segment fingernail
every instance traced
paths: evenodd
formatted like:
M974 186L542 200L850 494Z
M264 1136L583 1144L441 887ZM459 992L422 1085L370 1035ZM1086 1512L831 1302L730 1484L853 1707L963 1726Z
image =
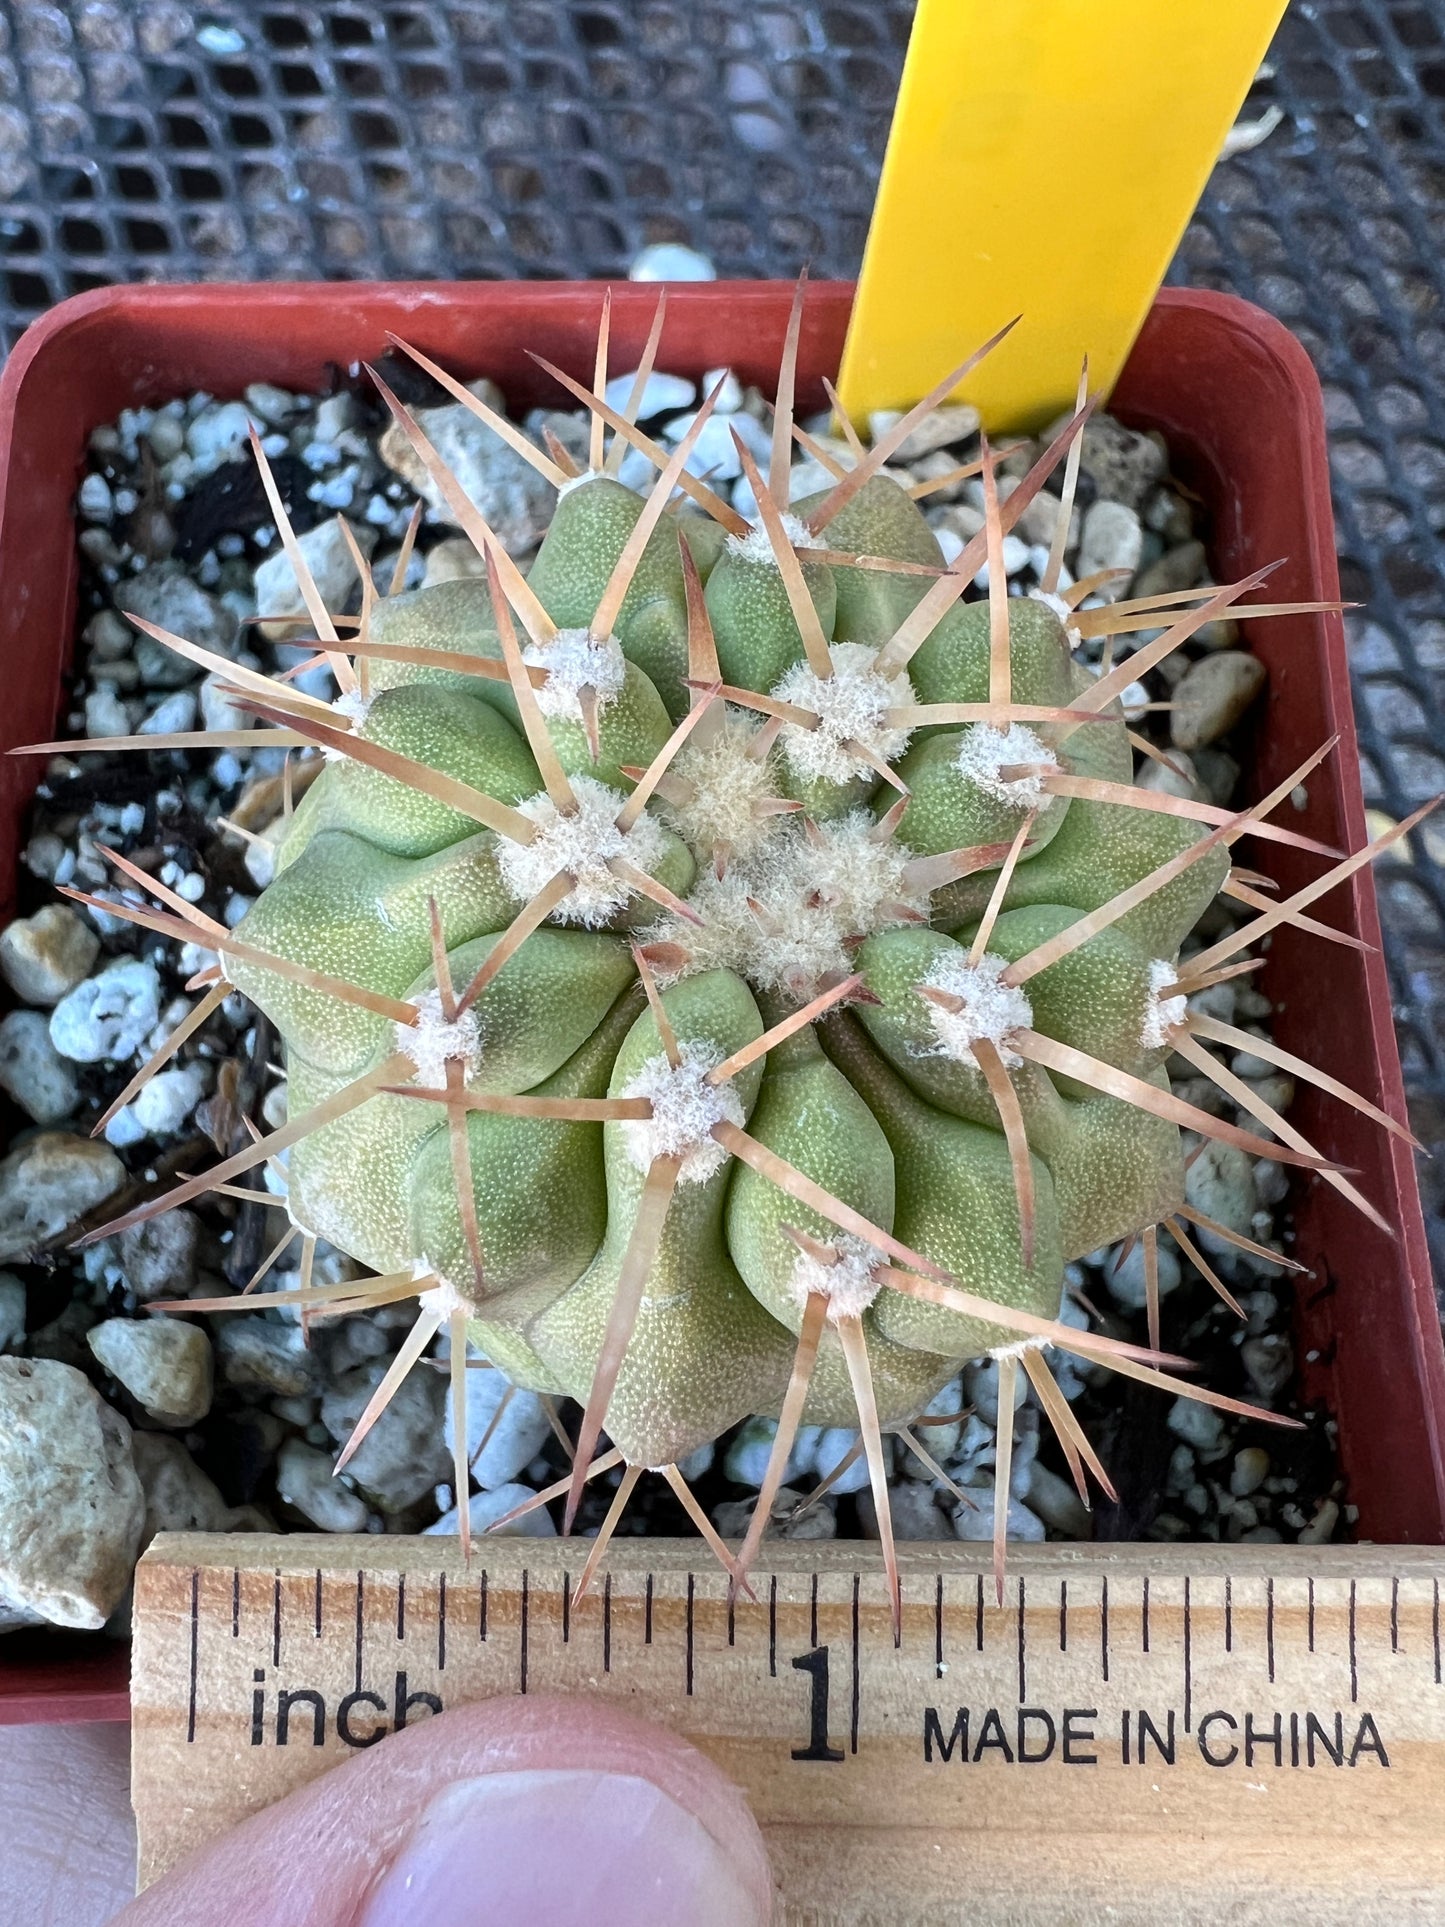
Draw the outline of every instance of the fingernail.
M364 1927L504 1927L513 1921L539 1927L573 1922L608 1927L765 1927L753 1890L701 1822L645 1778L591 1770L506 1771L454 1783L434 1797L376 1886L358 1925Z

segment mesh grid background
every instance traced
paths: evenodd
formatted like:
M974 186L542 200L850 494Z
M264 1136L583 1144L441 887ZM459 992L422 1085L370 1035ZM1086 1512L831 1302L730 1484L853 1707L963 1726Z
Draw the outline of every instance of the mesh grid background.
M851 275L859 261L912 13L912 0L835 0L450 0L449 4L268 0L195 6L176 0L0 0L0 346L57 299L113 280L621 276L642 244L680 239L708 253L726 276ZM1273 310L1300 335L1324 377L1345 594L1369 610L1349 620L1368 804L1396 818L1445 786L1445 314L1445 0L1294 0L1248 111L1278 105L1284 119L1264 144L1218 165L1171 274L1182 283L1232 289ZM1430 1143L1445 1142L1445 870L1445 829L1378 873L1402 1046L1417 1131ZM1445 1160L1423 1170L1438 1258L1445 1259Z

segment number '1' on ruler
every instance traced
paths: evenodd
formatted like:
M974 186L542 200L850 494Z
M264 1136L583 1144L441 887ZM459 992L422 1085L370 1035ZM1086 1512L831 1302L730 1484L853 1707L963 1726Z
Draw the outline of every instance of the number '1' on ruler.
M579 1693L614 1701L692 1740L745 1790L767 1838L787 1920L860 1921L1389 1922L1445 1919L1445 1700L1440 1597L1445 1555L1429 1547L1012 1547L1004 1606L997 1606L985 1548L903 1547L903 1638L896 1648L873 1545L766 1545L752 1600L729 1607L725 1575L703 1564L696 1541L620 1543L584 1600L575 1599L587 1542L484 1540L469 1567L435 1539L160 1535L138 1569L133 1693L134 1781L144 1885L201 1842L392 1732L461 1702L504 1693Z

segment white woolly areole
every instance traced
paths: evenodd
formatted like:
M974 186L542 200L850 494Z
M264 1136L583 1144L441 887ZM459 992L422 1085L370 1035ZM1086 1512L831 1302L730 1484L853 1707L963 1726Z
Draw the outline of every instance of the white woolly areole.
M444 1014L439 991L433 988L412 1001L420 1014L415 1024L395 1024L396 1048L414 1064L418 1083L427 1088L445 1088L448 1060L460 1060L466 1077L472 1077L481 1066L482 1048L480 1021L473 1007L449 1023Z
M978 724L964 731L956 757L956 766L961 774L985 795L1019 810L1039 810L1049 799L1042 776L1035 775L1005 780L998 772L1012 765L1041 764L1050 772L1059 769L1057 757L1028 726L1015 722L1003 730L987 724Z
M473 1310L454 1286L444 1280L440 1280L420 1293L418 1302L422 1311L432 1313L446 1320L453 1314L459 1312L466 1313ZM426 1275L435 1275L428 1269Z
M544 791L515 806L538 827L539 834L528 845L498 838L497 861L504 884L516 900L529 901L561 870L572 874L576 885L553 914L558 920L577 922L590 929L604 924L634 893L607 867L611 858L621 856L638 869L651 873L664 852L663 831L644 810L626 836L617 829L615 819L625 804L624 796L593 778L575 775L569 780L579 808L569 814L562 813Z
M587 469L565 479L558 485L557 498L559 503L571 492L587 483L603 477L607 471Z
M675 1068L663 1052L648 1060L622 1089L621 1096L648 1098L654 1114L647 1120L624 1120L622 1129L629 1157L639 1170L646 1171L658 1156L680 1157L679 1182L696 1183L709 1179L721 1168L729 1153L710 1134L717 1123L725 1120L741 1127L745 1110L730 1081L714 1086L705 1082L706 1074L722 1061L721 1051L707 1040L686 1040L679 1047L681 1061Z
M753 962L758 934L758 923L746 900L751 886L744 871L734 867L719 881L710 869L701 874L687 903L703 920L701 927L667 911L645 933L646 943L674 945L682 960L676 966L654 960L653 971L659 982L667 985L685 976L713 969L731 969L750 981L754 980Z
M1140 1043L1147 1049L1163 1048L1169 1043L1171 1031L1184 1022L1187 1014L1186 996L1167 994L1177 982L1175 968L1168 960L1156 959L1149 964L1149 995L1140 1032Z
M1067 624L1073 613L1071 607L1061 595L1038 588L1029 591L1030 598L1039 602L1058 618L1061 623Z
M624 685L626 662L615 639L594 637L587 629L562 629L545 645L530 644L522 653L525 664L546 670L546 681L533 690L542 715L580 723L583 719L579 692L588 685L596 691L599 713L613 704Z
M851 1233L835 1233L830 1240L839 1257L827 1263L799 1249L787 1285L801 1308L805 1308L810 1295L822 1295L828 1299L827 1317L830 1323L845 1317L858 1317L872 1305L882 1286L874 1274L877 1266L888 1262L884 1253Z
M786 890L805 900L815 895L831 915L842 937L865 937L908 918L899 912L927 912L927 894L909 886L905 873L914 853L896 838L874 839L876 823L869 811L861 809L815 827L812 836L797 834L780 853L773 896Z
M794 901L785 917L765 910L768 922L759 922L744 973L756 987L778 993L799 1004L807 1002L827 984L852 974L853 961L835 919L824 909L813 909Z
M1052 1341L1040 1336L1030 1336L995 1347L984 1355L996 1362L1011 1358L1017 1360L1021 1359L1027 1354L1044 1351Z
M756 563L777 567L776 558L767 529L761 525L750 528L746 535L730 535L725 545L729 551L741 558ZM781 515L782 530L793 549L819 549L826 546L822 538L814 533L800 518L786 512Z
M1023 1062L1018 1052L1007 1045L1012 1033L1032 1026L1032 1008L1023 990L1000 982L1009 960L987 952L976 965L969 963L966 951L944 953L921 980L923 986L945 992L961 1000L962 1008L954 1012L924 999L938 1043L938 1054L972 1062L972 1045L983 1039L997 1045L1004 1063L1011 1068Z
M332 712L349 726L351 730L360 731L365 724L375 699L374 695L363 692L359 684L351 689L341 691L330 705ZM346 760L346 751L328 745L323 748L323 757L329 761Z
M1075 612L1063 597L1054 593L1035 588L1027 592L1030 598L1039 602L1053 613L1063 626L1070 649L1075 650L1082 644L1083 637L1074 620Z
M335 713L345 718L355 727L359 728L364 724L370 711L374 697L363 691L359 684L350 689L341 691L330 705Z
M771 692L774 697L813 712L821 719L814 730L787 723L779 738L780 748L793 770L802 778L841 784L875 772L869 762L845 745L856 742L884 762L892 762L906 747L911 731L886 726L885 713L892 707L912 704L916 699L909 679L903 670L887 677L874 671L877 652L866 644L843 642L829 646L834 673L824 680L804 661L792 666Z
M692 792L686 801L659 803L664 818L703 860L716 848L724 846L730 861L744 861L776 835L788 819L784 814L758 814L759 807L777 798L772 757L757 758L748 753L757 731L741 721L736 711L728 710L723 726L703 741L689 740L671 764L671 773Z
M471 1292L456 1283L432 1260L424 1256L412 1260L412 1277L421 1288L418 1294L419 1308L433 1312L445 1323L457 1310L472 1318L477 1315L480 1307L475 1295L475 1286L469 1270L468 1281L472 1288Z
M801 1003L853 969L852 941L927 912L927 896L908 887L904 872L912 853L895 839L872 841L873 819L867 811L859 810L805 834L795 817L748 861L732 865L720 881L708 871L701 876L688 902L704 922L701 929L674 916L663 917L648 933L648 940L674 946L682 962L654 965L669 980L711 968L733 969L756 988L778 991Z

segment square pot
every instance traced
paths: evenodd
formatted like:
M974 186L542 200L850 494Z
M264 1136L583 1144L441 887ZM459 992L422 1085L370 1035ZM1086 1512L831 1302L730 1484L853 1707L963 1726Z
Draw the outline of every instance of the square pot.
M555 387L527 357L528 348L589 379L601 289L595 284L300 285L109 288L62 303L23 336L0 383L0 636L7 681L0 749L52 735L72 646L77 570L72 504L89 431L123 409L199 389L231 397L255 380L306 391L382 350L392 329L463 376L491 375L516 405L558 401ZM1363 1539L1440 1543L1445 1534L1445 1366L1414 1169L1407 1147L1352 1111L1303 1085L1292 1117L1328 1157L1359 1172L1358 1183L1396 1229L1382 1234L1318 1179L1296 1189L1297 1254L1315 1274L1298 1289L1297 1323L1306 1398L1325 1402L1339 1423L1341 1460ZM1270 316L1228 295L1167 290L1150 315L1112 401L1124 420L1165 433L1179 473L1209 511L1214 572L1224 581L1285 557L1268 587L1271 600L1331 600L1339 594L1319 383L1301 346ZM1277 1006L1276 1040L1401 1116L1404 1098L1373 887L1367 870L1326 897L1315 913L1376 947L1367 953L1323 944L1285 926L1275 936L1261 982ZM1350 850L1366 840L1341 616L1280 617L1254 625L1250 639L1271 676L1247 789L1258 796L1335 734L1338 750L1311 779L1297 828ZM728 362L746 382L772 380L792 293L787 283L708 283L671 290L662 365L693 376ZM0 1642L0 1722L125 1717L126 1650L54 1636L13 1635ZM836 282L811 289L801 341L798 396L804 410L823 405L821 377L838 369L852 289ZM0 759L0 910L9 915L22 818L36 779L32 764ZM626 285L613 290L613 365L639 355L656 299L651 287ZM1296 852L1264 842L1251 855L1288 893L1319 872Z

